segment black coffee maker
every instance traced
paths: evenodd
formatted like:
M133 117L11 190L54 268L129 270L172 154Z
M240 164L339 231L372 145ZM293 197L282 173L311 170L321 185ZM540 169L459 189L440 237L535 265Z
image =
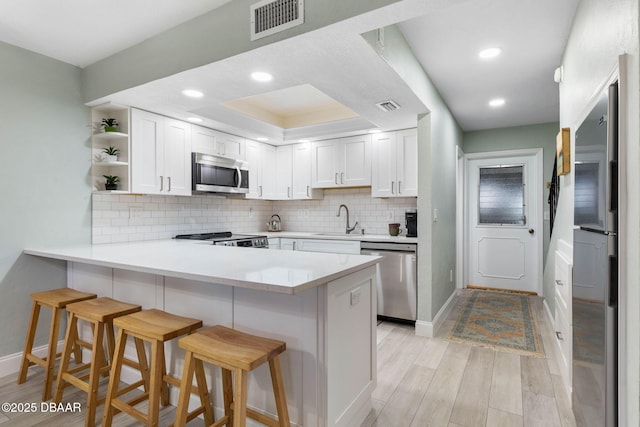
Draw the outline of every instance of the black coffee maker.
M413 209L411 210L405 210L405 223L407 232L406 237L417 237L417 210Z

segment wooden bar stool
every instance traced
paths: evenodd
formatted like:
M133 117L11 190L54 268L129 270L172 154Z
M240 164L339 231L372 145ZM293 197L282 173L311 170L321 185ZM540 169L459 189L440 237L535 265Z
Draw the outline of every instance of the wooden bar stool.
M290 427L285 393L279 360L279 355L286 350L286 342L279 341L244 333L221 326L214 326L180 339L179 346L186 350L185 361L177 409L175 427L183 427L187 420L186 416L189 400L187 389L192 380L194 371L202 370L202 361L222 367L223 390L225 413L224 417L214 423L210 427L226 426L245 427L247 416L269 426ZM247 385L248 373L268 360L278 416L276 419L247 408Z
M106 398L102 426L107 427L111 426L113 417L116 411L121 411L126 413L148 426L158 426L160 403L164 406L169 405L169 393L167 382L179 388L181 384L180 379L167 375L164 351L164 343L177 337L189 334L202 326L202 320L179 316L156 309L150 309L115 319L114 323L119 329L117 342L110 374L109 384ZM151 343L150 384L149 389L129 402L122 401L118 398L132 389L129 387L119 388L120 378L127 338L129 336ZM197 379L199 392L202 403L200 407L188 415L191 420L203 412L205 420L209 424L213 422L213 414L210 403L203 370ZM146 414L134 407L134 405L148 399L148 413Z
M82 292L69 288L57 289L34 293L30 295L33 302L29 324L17 383L22 385L26 380L29 367L35 365L43 367L45 371L45 382L42 397L42 401L47 401L51 398L54 375L55 360L62 353L57 353L57 343L62 311L69 304L95 298L96 294ZM49 307L52 312L47 354L43 359L32 353L41 307ZM75 347L75 360L81 362L82 356L80 347Z
M99 377L108 373L109 366L107 359L112 360L115 340L113 322L115 318L140 311L142 306L126 303L105 297L101 297L67 305L66 309L70 315L58 374L54 399L54 403L60 403L62 399L64 390L68 385L73 385L87 393L87 399L85 417L85 426L93 426L95 422L95 415L96 407L105 400L98 398ZM71 351L76 343L85 348L90 348L92 353L90 362L69 368ZM76 336L78 319L91 323L94 338L92 343L85 341ZM147 372L142 360L136 367L142 372ZM108 358L105 354L104 348L105 328L108 351ZM142 342L136 342L139 354L144 351Z

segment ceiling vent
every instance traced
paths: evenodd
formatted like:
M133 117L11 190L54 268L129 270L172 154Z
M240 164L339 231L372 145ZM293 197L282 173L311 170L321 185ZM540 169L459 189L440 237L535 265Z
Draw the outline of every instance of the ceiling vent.
M255 40L284 30L304 23L304 10L303 6L304 0L264 0L251 5L251 41Z
M396 102L392 100L390 100L386 101L380 102L376 104L380 109L386 112L394 111L399 109L400 105L396 103Z

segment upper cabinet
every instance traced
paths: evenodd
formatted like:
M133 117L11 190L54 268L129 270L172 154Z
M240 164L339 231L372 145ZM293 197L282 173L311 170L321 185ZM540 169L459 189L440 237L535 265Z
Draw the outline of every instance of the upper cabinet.
M371 166L370 149L371 139L370 135L361 135L353 137L322 141L312 142L312 186L318 188L358 187L371 185Z
M401 131L374 134L372 138L372 197L416 197L418 180L417 173L417 129L410 129Z
M245 150L246 144L245 139L237 136L217 131L197 125L192 125L192 151L206 154L222 156L238 160L246 160L246 155Z
M128 192L131 190L130 183L130 144L129 133L130 113L127 107L107 103L91 109L92 131L92 157L91 180L94 191ZM117 177L116 182L117 190L105 190L105 176ZM113 119L118 123L114 130L110 128L106 131L102 120ZM116 153L111 155L107 153Z
M249 192L245 197L249 199L255 199L276 200L276 147L255 141L247 140L246 145L246 159L249 169Z
M191 195L191 124L149 112L133 109L131 113L132 130L131 157L133 165L132 172L132 189L134 193L175 195Z
M292 174L291 172L292 180L291 187L292 199L300 200L311 199L322 199L324 195L322 189L313 188L312 181L312 144L309 142L292 145Z

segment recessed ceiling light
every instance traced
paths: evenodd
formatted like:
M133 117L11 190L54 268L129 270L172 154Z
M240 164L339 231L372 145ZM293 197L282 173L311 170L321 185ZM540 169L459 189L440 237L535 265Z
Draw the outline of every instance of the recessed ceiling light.
M501 98L497 98L490 101L489 102L489 106L494 107L499 107L504 105L505 104L505 100Z
M264 137L257 137L256 139L259 141L263 142L268 141L268 138Z
M198 117L188 117L187 120L194 123L199 123L203 122L203 119Z
M372 129L368 131L370 132L369 133L373 134L380 133L383 131L379 129Z
M263 82L267 82L272 80L273 76L270 74L266 72L262 72L258 71L259 72L254 72L251 74L251 78L256 81Z
M489 48L482 50L478 53L478 56L483 59L489 59L494 58L500 55L502 51L500 48L494 47L493 48Z
M188 97L196 98L200 98L204 96L203 92L197 90L191 89L187 89L182 91L182 94Z

